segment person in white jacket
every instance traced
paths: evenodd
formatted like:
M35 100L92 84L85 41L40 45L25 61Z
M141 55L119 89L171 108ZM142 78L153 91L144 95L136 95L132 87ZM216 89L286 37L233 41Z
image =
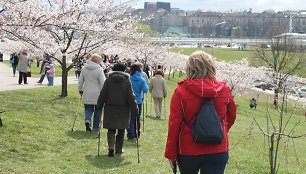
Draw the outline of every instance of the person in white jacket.
M102 57L98 54L93 54L90 61L89 59L83 68L82 68L78 83L78 87L80 95L83 96L83 100L85 109L85 121L86 131L91 131L91 124L92 116L94 116L93 123L93 130L97 131L99 128L99 124L101 119L102 111L98 111L96 107L99 94L103 86L105 79L105 75L104 75L102 67L100 66L102 59Z

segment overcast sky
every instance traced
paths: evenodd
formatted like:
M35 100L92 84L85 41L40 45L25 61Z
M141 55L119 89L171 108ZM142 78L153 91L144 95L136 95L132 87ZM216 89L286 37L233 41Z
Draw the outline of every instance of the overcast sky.
M253 12L261 12L265 10L270 9L275 10L276 12L280 11L289 10L306 10L306 0L167 0L163 1L161 0L158 2L170 2L171 4L171 8L179 8L183 10L194 10L201 9L204 11L227 11L234 10L232 11L241 10L249 10L251 7ZM133 7L136 8L144 8L144 2L155 2L157 1L145 0L138 0L138 3Z

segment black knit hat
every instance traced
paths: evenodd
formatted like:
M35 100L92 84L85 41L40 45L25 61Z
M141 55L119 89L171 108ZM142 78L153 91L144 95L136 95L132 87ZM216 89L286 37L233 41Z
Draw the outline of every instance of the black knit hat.
M112 67L113 72L114 71L120 71L124 72L126 70L126 66L123 64L118 63L116 64Z

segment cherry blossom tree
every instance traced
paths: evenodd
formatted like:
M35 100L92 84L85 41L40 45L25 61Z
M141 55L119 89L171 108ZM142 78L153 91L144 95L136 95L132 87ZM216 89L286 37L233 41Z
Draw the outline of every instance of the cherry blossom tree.
M71 70L76 62L83 56L90 52L99 51L106 43L115 41L127 37L131 37L135 32L132 24L134 20L129 16L124 14L133 0L117 3L111 0L97 1L93 0L20 0L2 0L0 3L4 10L0 13L0 24L1 30L18 39L30 47L48 54L55 60L56 60L62 69L62 89L61 96L67 96L67 78L69 70Z

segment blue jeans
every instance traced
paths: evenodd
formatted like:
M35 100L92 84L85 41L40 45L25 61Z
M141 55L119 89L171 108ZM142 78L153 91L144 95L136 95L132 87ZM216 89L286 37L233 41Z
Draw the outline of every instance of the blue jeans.
M42 83L46 74L42 74L40 77L39 81L36 83Z
M132 112L131 113L130 126L127 130L127 137L132 139L135 138L136 138L136 126L138 130L138 138L140 135L140 118L142 110L142 104L138 104L139 114L138 112L138 117L136 118L135 115L137 115ZM137 118L137 123L136 125L136 120Z
M48 81L48 86L53 86L54 82L54 77L47 76L49 77L47 77Z
M15 77L17 65L16 64L12 64L13 74Z
M85 110L85 123L89 123L91 126L92 115L94 116L93 123L93 129L97 129L98 131L99 127L99 126L101 118L102 111L98 111L96 107L96 105L94 105L84 104Z
M200 174L224 174L224 171L229 158L228 153L229 152L224 152L222 153L211 154L203 155L179 155L177 158L178 163L180 172L182 174L197 174L200 169Z

